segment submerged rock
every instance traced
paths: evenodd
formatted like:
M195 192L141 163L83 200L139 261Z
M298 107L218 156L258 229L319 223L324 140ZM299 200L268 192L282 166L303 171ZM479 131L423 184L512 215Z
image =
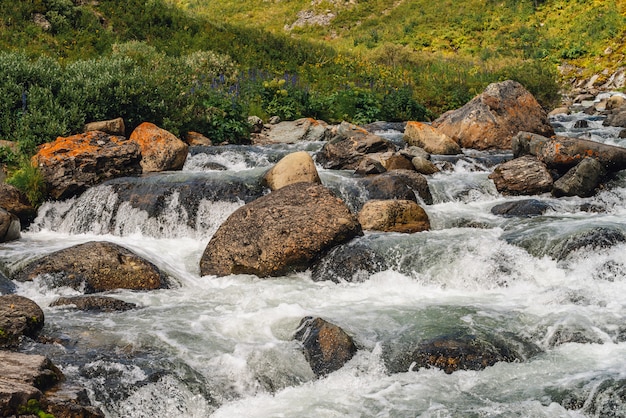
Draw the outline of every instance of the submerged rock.
M50 304L51 307L64 306L73 305L76 309L84 311L100 311L105 312L124 311L136 309L137 305L133 303L129 303L112 297L104 296L71 296L69 297L60 297Z
M425 231L430 229L430 224L428 216L422 207L413 201L409 200L372 200L365 203L358 215L359 221L364 230L374 230L388 232L394 232L411 233Z
M490 84L483 92L459 109L447 112L433 122L432 126L456 141L462 148L487 149L511 149L511 139L520 131L532 132L549 137L554 134L546 113L532 95L520 84L512 80L508 80L503 82Z
M542 215L548 210L552 208L552 206L545 202L535 199L528 199L524 200L520 200L508 202L496 205L491 209L491 213L495 215L499 215L507 217L528 217Z
M421 342L413 349L396 358L390 359L387 363L388 370L392 373L406 372L411 370L434 367L441 369L446 373L450 374L458 370L482 370L499 362L506 362L521 361L525 358L512 347L496 339L490 340L473 335L458 335L454 334L438 337L430 340Z
M357 239L348 243L335 247L312 267L311 274L312 280L319 281L330 280L337 283L342 282L362 282L369 279L370 275L382 271L386 269L386 259Z
M25 297L17 295L5 295L0 297L0 348L5 348L13 346L17 344L21 336L35 337L39 331L43 328L44 322L44 314L41 308L33 301Z
M131 176L141 174L141 150L137 144L118 136L112 136L100 131L92 131L64 138L59 136L56 141L42 145L31 161L38 166L47 186L49 195L54 199L65 199L80 194L90 187L116 177Z
M343 330L339 327L320 318L306 317L302 320L293 338L302 343L305 356L313 371L317 377L323 377L339 369L355 355L357 348L352 338Z
M208 244L200 261L201 275L255 274L262 277L283 275L291 271L303 270L309 267L314 260L336 245L343 243L358 235L362 234L360 225L345 203L333 195L331 191L323 186L311 183L296 183L282 188L258 199L238 209L221 225Z
M42 275L48 284L55 287L67 286L79 290L84 287L84 293L93 293L117 289L146 290L151 290L168 287L166 275L153 264L124 247L108 242L89 242L58 251L43 257L31 263L15 275L15 279L21 281L31 280Z
M149 122L144 122L137 127L130 136L129 141L138 144L141 150L142 159L141 164L144 173L151 172L157 172L171 170L181 170L188 155L188 145L169 132Z
M287 185L302 182L317 183L322 184L313 160L307 151L301 151L286 155L264 175L264 181L272 191L282 188Z
M576 232L565 239L559 242L549 251L549 255L557 260L564 260L571 254L582 249L591 249L608 248L620 243L626 242L626 234L620 230L615 228L601 227Z

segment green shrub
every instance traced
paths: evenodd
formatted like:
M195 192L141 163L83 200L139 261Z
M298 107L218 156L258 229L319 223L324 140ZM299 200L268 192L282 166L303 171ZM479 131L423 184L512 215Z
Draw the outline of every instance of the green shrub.
M46 195L46 188L44 180L38 168L32 165L29 159L23 158L22 159L19 164L19 168L11 174L7 181L7 183L12 185L18 189L25 193L30 202L34 207L38 207L43 201Z

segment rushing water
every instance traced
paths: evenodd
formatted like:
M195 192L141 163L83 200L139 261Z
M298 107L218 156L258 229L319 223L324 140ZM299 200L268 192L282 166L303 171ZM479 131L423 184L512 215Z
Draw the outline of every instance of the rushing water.
M124 245L158 265L173 278L174 288L148 292L116 291L110 295L140 305L141 309L115 313L88 313L49 306L58 296L76 294L75 289L49 289L40 281L17 284L17 292L38 302L46 314L45 333L60 341L54 344L27 343L22 349L48 355L70 379L87 387L91 400L111 417L480 417L625 417L626 413L626 242L626 176L617 176L605 189L589 199L537 197L551 206L544 215L530 218L508 218L491 214L494 205L519 198L501 197L487 176L496 164L511 155L469 152L462 157L437 159L452 169L428 177L435 204L424 206L431 219L432 231L413 234L367 233L349 245L366 245L385 263L380 271L357 283L311 280L311 271L266 280L253 276L199 277L199 259L212 234L233 210L267 192L256 182L265 169L291 151L304 149L314 154L323 144L307 143L291 146L194 148L182 172L115 181L94 188L74 200L44 204L30 231L19 241L1 245L0 260L10 272L43 254L90 240L107 240ZM388 373L389 357L409 343L456 332L499 336L532 346L525 361L497 364L482 371L460 371L450 374L434 368ZM342 327L355 338L360 351L343 368L322 379L316 379L292 336L302 316L319 316ZM625 146L616 129L602 127L599 119L578 114L553 120L560 133ZM367 193L350 172L319 170L323 182L356 209L367 200ZM615 238L610 245L580 248L569 244L575 238L599 230ZM588 128L575 128L579 119L587 120ZM385 133L397 141L397 134Z

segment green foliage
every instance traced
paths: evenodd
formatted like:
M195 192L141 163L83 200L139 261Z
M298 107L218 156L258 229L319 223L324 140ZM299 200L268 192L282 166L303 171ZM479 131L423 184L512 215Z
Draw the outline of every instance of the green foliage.
M43 201L46 195L46 188L44 180L38 168L32 165L28 159L22 158L19 164L19 168L9 176L7 183L12 185L18 189L25 193L30 202L34 207L38 207Z
M26 405L23 405L18 408L18 415L36 415L40 418L55 418L53 414L47 413L41 409L41 405L37 399L29 399Z

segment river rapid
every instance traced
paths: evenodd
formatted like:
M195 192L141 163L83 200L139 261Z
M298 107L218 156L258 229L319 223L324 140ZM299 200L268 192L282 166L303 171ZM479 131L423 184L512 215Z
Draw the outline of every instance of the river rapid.
M617 236L626 236L626 174L619 174L593 198L553 198L548 194L536 197L552 207L543 215L534 217L504 217L491 214L493 205L523 198L500 196L488 176L496 164L512 156L466 150L462 157L432 158L449 169L428 177L434 204L422 205L430 217L432 231L410 234L367 232L348 245L364 244L384 260L384 267L357 283L312 280L310 271L265 280L254 276L200 277L199 261L205 247L221 223L238 207L268 192L258 186L258 177L281 157L296 150L318 151L322 142L284 146L232 146L192 149L182 172L157 174L136 179L119 179L91 189L78 198L42 205L37 219L21 240L0 245L0 262L10 272L41 255L86 241L103 240L119 243L153 262L171 276L172 288L148 292L118 291L108 294L142 308L118 313L88 313L50 305L58 296L79 294L70 288L50 289L43 280L17 284L17 293L35 300L45 311L46 323L43 333L58 341L52 344L24 342L22 351L48 355L71 381L86 387L91 401L112 417L626 417L626 242L577 248L569 245L575 238L601 230ZM435 368L388 373L389 360L410 343L456 332L522 341L530 348L524 361L497 364L482 371L459 371L449 374ZM303 316L319 316L345 329L355 340L360 350L344 367L322 379L316 379L293 336ZM578 114L552 119L556 132L626 147L616 128L603 127L601 118ZM367 199L367 193L351 172L319 169L321 180L357 211ZM126 198L131 191L159 197L148 207L134 207ZM400 143L401 134L387 131L381 134ZM587 128L573 128L580 118L588 121ZM227 170L214 170L218 163Z

